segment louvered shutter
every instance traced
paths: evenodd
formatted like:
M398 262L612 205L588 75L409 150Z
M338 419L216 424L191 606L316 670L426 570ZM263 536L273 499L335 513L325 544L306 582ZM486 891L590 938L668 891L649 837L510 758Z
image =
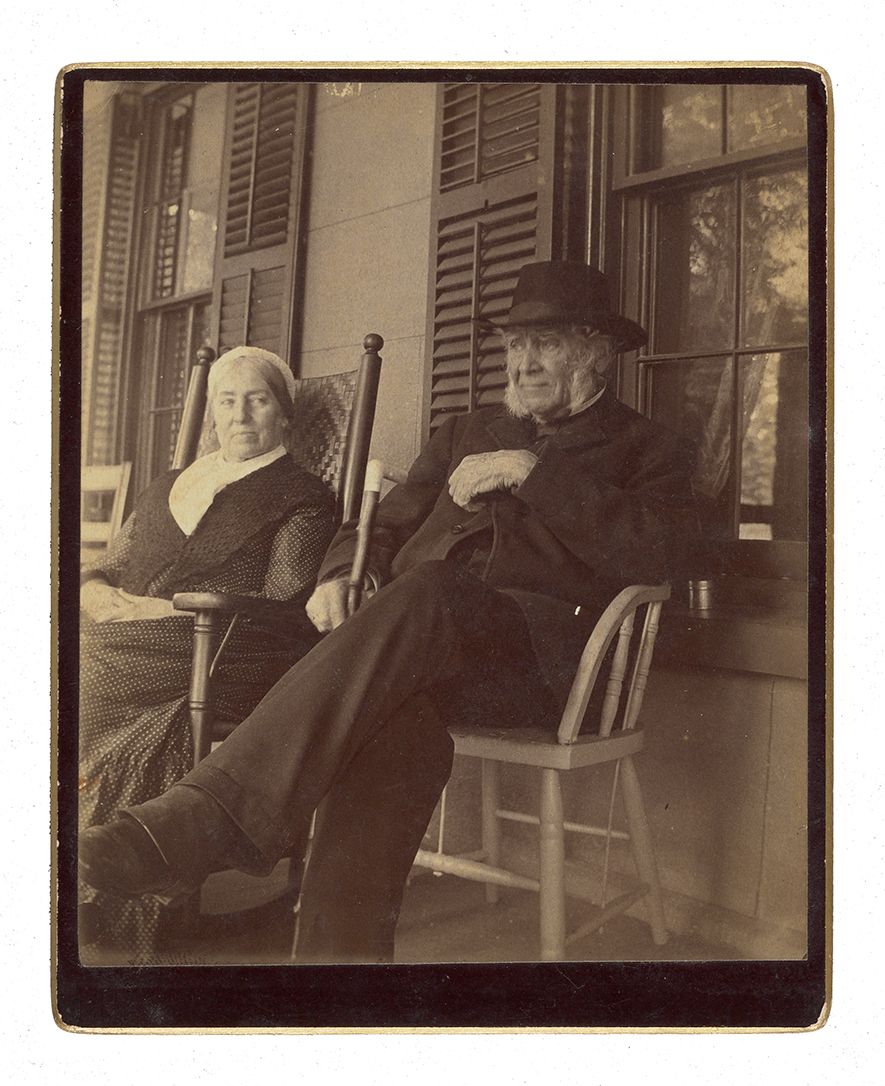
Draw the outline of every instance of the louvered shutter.
M471 318L497 319L507 312L518 272L525 263L551 257L554 243L555 119L557 88L548 84L447 84L440 87L437 122L436 190L434 204L436 247L430 287L428 337L431 348L428 397L430 430L439 425L447 415L500 402L505 384L503 354L495 334L482 331Z
M133 228L141 127L141 105L139 95L123 94L113 98L110 142L107 151L107 167L101 188L95 192L87 191L84 201L83 246L83 325L82 348L84 381L88 377L88 402L83 431L86 436L85 463L99 465L113 463L121 458L120 419L124 315L133 240ZM83 171L86 178L93 178L100 173L97 166Z
M288 360L292 348L294 295L303 171L308 89L304 84L276 83L235 84L231 89L226 150L226 182L222 219L224 232L216 276L213 338L220 352L243 343L272 350Z

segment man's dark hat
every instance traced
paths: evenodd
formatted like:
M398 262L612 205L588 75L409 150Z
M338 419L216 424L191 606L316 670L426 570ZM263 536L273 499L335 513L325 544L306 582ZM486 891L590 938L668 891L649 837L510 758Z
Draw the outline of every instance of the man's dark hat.
M502 322L479 321L486 327L505 329L515 327L585 325L602 334L610 335L617 340L617 349L622 351L633 350L647 343L647 334L642 326L611 311L607 281L603 273L585 264L574 262L547 261L524 265L520 271L509 313Z

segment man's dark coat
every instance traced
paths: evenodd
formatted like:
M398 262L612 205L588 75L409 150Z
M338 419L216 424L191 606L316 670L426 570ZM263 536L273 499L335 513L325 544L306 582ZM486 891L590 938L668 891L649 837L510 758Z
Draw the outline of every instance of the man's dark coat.
M678 574L681 550L697 531L690 480L691 452L679 437L626 406L606 390L595 404L564 422L553 435L539 438L534 422L514 418L501 406L446 419L415 462L405 483L394 488L381 502L368 565L382 584L425 561L447 559L461 560L488 584L513 596L526 616L535 652L551 686L561 695L589 629L618 590L631 583L662 583ZM497 492L479 500L479 512L469 512L455 504L448 494L448 479L465 456L494 450L529 448L540 457L527 479L512 492ZM335 538L319 572L322 581L348 570L354 548L355 526L348 523Z

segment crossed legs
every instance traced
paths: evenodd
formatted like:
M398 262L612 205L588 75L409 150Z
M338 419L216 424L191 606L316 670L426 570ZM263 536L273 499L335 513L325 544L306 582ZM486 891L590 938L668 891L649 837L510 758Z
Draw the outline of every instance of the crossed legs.
M291 847L295 831L328 795L305 881L301 944L305 956L380 960L389 956L405 876L451 766L451 746L443 723L463 710L493 716L502 726L527 723L549 707L521 612L512 600L452 563L430 561L390 583L297 663L223 744L163 797L130 810L179 867L229 863L254 870L268 869ZM205 830L190 831L195 820L183 817L197 790L212 798L238 829L239 845L224 845L227 856L209 855Z

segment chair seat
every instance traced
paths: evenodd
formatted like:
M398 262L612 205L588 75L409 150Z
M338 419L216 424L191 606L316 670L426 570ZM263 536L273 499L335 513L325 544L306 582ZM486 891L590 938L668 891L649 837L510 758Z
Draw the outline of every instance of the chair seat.
M610 762L640 751L644 744L644 732L640 729L614 733L606 738L595 735L581 736L572 744L560 744L550 731L539 727L514 729L482 728L461 729L454 727L449 729L457 754L503 762L560 770L568 770Z

